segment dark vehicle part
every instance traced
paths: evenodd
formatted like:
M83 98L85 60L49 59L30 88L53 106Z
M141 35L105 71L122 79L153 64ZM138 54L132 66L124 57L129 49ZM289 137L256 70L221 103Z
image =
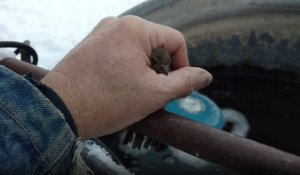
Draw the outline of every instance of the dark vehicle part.
M171 146L153 140L149 143L149 137L135 133L130 130L126 130L116 135L115 143L111 143L108 145L114 145L113 148L121 151L120 157L128 164L126 167L133 172L148 172L145 174L152 174L158 171L161 173L184 174L197 174L207 171L211 173L220 168L202 159L201 159L179 150ZM194 90L191 94L185 97L178 99L172 101L165 106L165 110L169 112L177 115L208 126L220 129L225 129L229 132L244 137L247 135L249 127L247 121L243 115L232 109L221 109L211 100L207 97L195 91ZM176 171L173 173L175 167L180 167L180 169L176 168Z
M29 63L21 61L17 59L13 58L7 58L0 61L0 64L5 66L8 68L21 75L24 75L28 73L28 72L32 72L33 75L35 79L39 80L43 78L49 71L43 68L35 66Z
M150 0L126 12L121 15L136 15L151 21L171 26L181 31L184 35L188 44L190 63L191 65L205 68L213 74L214 80L210 86L200 91L212 99L222 108L232 108L246 115L251 127L248 138L300 155L300 141L297 136L300 131L299 126L300 120L298 107L300 100L300 22L300 1L296 0L250 0L246 1L234 0L168 0L164 1Z
M246 174L251 174L255 173L264 174L278 174L295 175L300 173L300 157L287 153L265 145L218 130L177 116L164 111L159 111L149 116L145 119L129 127L135 132L149 137L166 144L171 145L195 156L203 158L207 160L227 166L240 171ZM13 68L9 65L14 65L17 59L8 58L1 61L0 63L9 68ZM30 71L27 66L31 64L21 63L18 64L23 64L23 70L26 69ZM40 69L40 74L46 73L44 69ZM35 71L39 71L39 67L35 67Z
M32 64L37 65L38 61L38 55L34 49L30 46L30 42L27 40L23 43L12 41L0 41L0 48L16 48L15 52L14 52L17 56L17 54L21 54L21 60Z

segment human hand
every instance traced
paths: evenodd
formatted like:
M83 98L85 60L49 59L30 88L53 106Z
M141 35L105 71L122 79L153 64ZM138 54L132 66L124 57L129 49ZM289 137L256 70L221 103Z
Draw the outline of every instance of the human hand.
M188 61L186 44L183 35L172 28L149 22L138 17L130 16L119 18L110 17L103 20L94 28L92 32L73 49L64 58L53 70L49 72L42 82L54 89L64 101L71 113L78 129L79 136L86 138L97 137L109 134L124 128L144 118L150 114L165 106L169 101L186 95L195 89L200 89L207 85L211 82L212 78L211 74L200 68L188 67ZM169 51L172 57L171 66L172 71L167 75L157 74L151 67L149 58L153 49L162 47Z

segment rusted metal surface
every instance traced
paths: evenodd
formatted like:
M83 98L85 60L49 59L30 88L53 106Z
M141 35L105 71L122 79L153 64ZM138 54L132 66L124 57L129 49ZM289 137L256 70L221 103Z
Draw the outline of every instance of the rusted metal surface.
M176 116L165 111L162 110L151 115L142 121L131 127L136 132L150 137L161 142L172 146L206 160L226 166L239 171L245 174L276 174L293 175L300 174L300 159L299 157L259 143L245 138L239 137L223 131L219 130Z
M239 171L245 174L275 174L296 175L300 175L300 157L256 142L248 139L239 137L223 131L212 128L206 126L177 116L162 110L152 114L145 119L130 127L135 132L148 136L156 140L167 144L206 160L226 166ZM37 78L42 78L48 71L32 65L10 58L0 62L0 63L20 74L31 72L36 75Z
M135 15L154 22L159 23L170 26L184 32L185 30L200 24L201 25L214 21L223 20L226 18L233 18L237 17L250 15L255 14L261 14L284 13L288 14L293 13L300 13L300 0L249 0L245 1L237 0L163 0L165 1L157 0L151 0L145 2L134 8L130 9L119 16L131 15Z
M27 73L32 72L33 76L37 79L42 79L48 72L48 70L33 65L13 58L6 58L0 62L1 65L3 65L17 73L21 75L23 75Z

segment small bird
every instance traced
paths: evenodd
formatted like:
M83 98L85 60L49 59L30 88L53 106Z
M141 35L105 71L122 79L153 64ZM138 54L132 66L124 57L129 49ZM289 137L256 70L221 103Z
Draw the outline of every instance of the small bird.
M171 62L171 57L169 52L164 48L157 48L153 50L151 55L149 59L150 59L151 65L150 67L155 71L158 73L164 73L162 74L168 75L169 69L170 69L169 66Z

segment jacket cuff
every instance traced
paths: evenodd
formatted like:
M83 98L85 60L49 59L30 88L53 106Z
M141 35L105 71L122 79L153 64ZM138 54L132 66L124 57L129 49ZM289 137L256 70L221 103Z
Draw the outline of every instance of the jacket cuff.
M56 108L60 110L60 111L64 116L66 121L69 125L76 137L78 137L78 133L77 128L74 121L72 116L66 105L65 105L63 101L54 90L47 86L48 85L43 84L39 81L34 78L32 73L28 73L28 74L24 76L27 80L42 92L44 96L48 98L54 105Z
M0 145L5 152L0 158L2 163L1 167L2 171L5 171L5 165L9 175L10 174L44 174L48 172L55 174L65 174L72 161L72 149L76 141L76 137L69 126L60 110L57 109L50 100L43 95L38 89L25 79L6 68L0 65L0 115L3 115L0 124L0 133L2 142L7 143ZM60 162L65 162L64 166L60 166ZM12 160L11 157L18 157ZM3 162L3 161L8 160L10 161ZM15 145L12 147L9 145Z

